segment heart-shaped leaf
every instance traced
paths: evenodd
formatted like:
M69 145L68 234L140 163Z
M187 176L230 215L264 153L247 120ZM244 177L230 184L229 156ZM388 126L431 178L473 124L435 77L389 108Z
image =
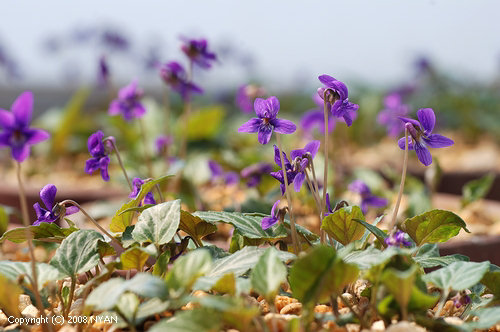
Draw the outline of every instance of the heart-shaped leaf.
M60 242L72 233L79 229L74 227L66 228L62 228L54 223L47 223L43 222L36 226L28 226L28 231L34 239L44 240L52 242ZM0 243L6 240L16 243L21 243L26 241L26 227L19 227L6 232L3 235L0 239Z
M332 247L324 246L317 246L305 255L299 257L291 267L289 275L289 282L292 290L293 296L306 306L318 302L322 302L328 300L329 296L333 294L341 294L344 286L353 281L358 277L359 271L356 265L346 263L336 255L335 251Z
M354 241L361 239L365 231L364 226L355 220L365 220L364 216L361 210L358 206L348 206L338 210L334 213L329 215L323 219L321 229L326 231L328 235L344 245L346 245Z
M385 270L383 274L381 279L382 281L389 291L394 297L396 301L399 305L405 317L412 292L417 275L418 270L418 266L413 265L405 271L400 271L393 268L389 268Z
M403 230L412 238L415 243L419 246L425 243L431 243L444 242L457 235L462 228L467 232L469 232L464 221L457 215L449 211L436 209L405 220L402 225Z
M142 185L139 193L136 198L124 204L116 213L113 217L110 224L110 230L116 233L120 233L125 231L126 227L131 225L134 214L135 213L134 208L138 207L148 192L152 191L155 185L159 184L165 181L173 175L167 175L157 179L147 182Z
M212 259L209 252L203 249L197 249L177 259L172 267L165 277L170 290L177 296L182 292L190 290L198 278L209 272L212 266Z
M439 256L439 252L437 244L432 244L428 243L421 246L414 258L414 259L421 267L426 268L430 268L440 266L446 266L454 262L463 261L469 261L468 257L463 255L457 254L445 256Z
M195 216L188 212L181 209L180 223L179 228L193 238L193 240L199 245L197 246L202 246L201 239L205 236L213 233L217 231L217 226L212 222L208 222L204 220L197 216Z
M120 260L122 265L121 268L125 270L131 269L135 269L138 271L142 271L143 267L150 255L146 251L139 247L134 247L128 249L120 255Z
M25 275L29 277L23 279L26 283L31 285L32 275L32 268L31 263L27 262L0 261L0 273L13 281L17 280L19 276ZM59 271L59 270L48 264L44 263L37 263L36 267L38 286L39 290L44 288L48 282L62 279L66 276Z
M473 262L454 262L447 266L427 274L422 277L423 281L430 282L446 291L452 290L459 291L469 288L480 282L483 277L490 268L490 263L488 262L477 263Z
M269 300L273 299L277 293L281 284L286 280L287 274L287 270L285 266L278 257L276 248L270 247L260 257L257 263L253 269L250 276L251 284L254 290Z
M64 239L51 260L50 264L64 274L73 278L78 274L89 270L96 266L99 261L99 256L98 245L99 240L104 241L103 235L93 230L80 230L71 234L65 239Z
M132 237L139 243L150 242L158 246L159 245L167 243L173 238L179 226L180 220L180 200L176 200L156 205L142 212L132 232Z

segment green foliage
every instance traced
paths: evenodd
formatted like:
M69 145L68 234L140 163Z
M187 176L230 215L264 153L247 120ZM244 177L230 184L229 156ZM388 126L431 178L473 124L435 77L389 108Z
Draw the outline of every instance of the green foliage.
M172 318L162 320L149 329L150 332L161 332L165 331L174 332L218 332L222 326L221 314L212 309L200 308L199 309L183 311L177 314Z
M31 286L31 280L33 280L32 270L32 266L30 262L20 262L4 261L0 261L0 274L3 275L13 281L17 281L19 277L23 276L27 276L29 278L23 278L23 282ZM57 269L49 264L43 263L37 263L36 268L38 287L39 289L43 289L50 281L53 281L62 279L66 276Z
M402 271L392 268L386 269L383 274L381 280L385 286L393 296L396 301L404 314L403 315L406 319L407 313L407 309L417 275L418 269L417 265L412 265L408 270Z
M142 248L138 247L132 247L127 250L120 255L121 268L125 270L131 269L135 269L138 271L142 271L144 265L149 257L149 253Z
M51 260L50 264L66 276L73 278L78 274L89 270L96 266L99 261L98 242L104 240L103 236L95 230L78 230L64 239Z
M78 230L79 229L74 227L66 228L62 228L54 223L46 223L44 222L37 226L27 226L28 232L34 239L41 240L45 239L52 242L60 242L66 238L70 234ZM6 232L3 235L0 239L0 243L6 240L16 243L21 243L26 241L26 227L19 227Z
M212 106L210 107L204 108L195 111L191 113L189 118L187 127L185 123L181 123L177 128L181 130L187 129L187 136L189 140L197 140L208 139L212 138L217 134L221 127L226 113L223 107L219 106Z
M481 178L471 181L465 184L462 189L462 202L461 200L462 208L473 202L485 197L490 190L493 184L495 177L495 173L489 173Z
M457 235L462 228L467 232L469 232L464 221L458 216L450 211L442 210L433 210L405 220L402 225L403 230L410 236L415 243L419 246L425 243L431 243L444 242Z
M12 315L17 317L21 317L18 305L19 307L19 298L23 291L17 284L8 278L1 274L0 275L0 308L8 315Z
M427 274L423 278L424 281L433 283L433 284L442 289L447 291L451 290L460 291L471 287L480 282L483 277L490 268L490 263L488 262L477 263L473 262L454 262L447 266Z
M376 223L377 223L384 217L382 216L376 219L375 225L370 224L365 221L357 219L352 219L355 221L359 223L364 226L367 230L369 232L373 234L379 241L381 243L385 245L384 241L389 235L377 227L376 228ZM364 236L368 235L366 234L366 232Z
M6 207L0 205L0 237L7 231L9 220L9 214ZM0 242L1 244L1 239Z
M124 204L115 214L112 218L110 226L110 231L120 233L125 231L126 227L131 225L133 217L135 213L134 208L138 207L148 192L152 191L155 186L162 183L171 177L171 175L167 175L145 183L141 187L139 193L136 198Z
M187 211L181 210L180 221L179 228L193 238L193 239L198 246L202 246L202 238L217 231L217 226L212 222L208 222L203 220L199 217L193 215Z
M414 259L422 268L427 268L438 267L446 266L454 262L461 261L469 261L469 258L466 256L458 254L449 255L445 256L439 256L438 246L435 244L426 243L420 247Z
M287 270L285 266L278 257L276 249L272 248L268 248L260 257L257 263L250 274L251 285L254 290L266 298L271 301L277 293L282 282L286 281L287 275Z
M166 275L166 279L170 292L173 292L177 296L182 293L191 290L194 284L198 278L208 273L212 266L212 258L207 250L200 249L191 252L183 256L176 260L171 269Z
M364 227L360 223L354 220L363 220L365 219L363 214L358 206L349 206L340 209L324 218L322 222L321 229L326 231L328 235L344 245L346 245L354 241L361 239L364 233Z
M176 200L159 204L145 210L142 213L139 217L132 234L133 239L141 244L148 242L155 244L157 246L170 242L174 236L179 226L180 220L180 200Z
M359 273L358 268L353 264L346 263L338 257L334 249L326 246L316 246L305 255L298 258L292 266L289 273L289 282L292 290L293 296L306 305L311 305L317 301L320 302L327 301L332 294L341 294L344 286L351 282L355 281Z

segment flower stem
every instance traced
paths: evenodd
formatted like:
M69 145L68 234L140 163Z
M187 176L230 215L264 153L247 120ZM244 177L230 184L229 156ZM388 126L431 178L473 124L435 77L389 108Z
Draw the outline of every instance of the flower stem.
M29 216L26 196L21 174L21 162L16 162L17 173L17 177L19 188L19 193L22 216L22 220L25 227L25 235L27 240L30 257L30 260L32 272L32 289L35 296L36 305L39 311L41 317L45 317L43 304L38 288L38 280L34 250L32 239L32 235L29 229L30 224L29 220ZM53 330L44 323L42 325L43 331Z
M402 175L400 185L399 191L395 207L393 213L391 222L390 227L389 229L393 229L396 225L397 215L399 208L404 188L405 181L407 169L408 155L408 130L409 129L405 128L405 147L403 165Z
M70 312L71 306L73 300L75 289L76 284L76 280L75 276L72 276L71 279L71 283L68 301L64 316L67 318Z
M147 142L146 131L143 119L141 118L139 121L141 136L143 142L144 154L144 158L148 171L148 175L149 177L153 177L153 168Z
M291 194L288 186L288 182L286 170L284 162L284 158L282 154L282 149L281 145L280 134L276 133L276 136L279 153L280 158L281 162L281 166L283 171L283 175L285 186L285 193L287 198L289 210L290 217L291 233L292 242L294 249L294 251L297 255L300 251L300 246L299 246L295 223L292 206Z
M132 184L129 178L123 163L119 152L113 139L106 138L104 141L110 142L117 157L117 159L128 184L131 192L133 189Z
M329 120L329 109L327 99L327 94L330 93L328 89L326 89L323 96L324 102L324 165L323 192L323 196L321 212L321 221L325 214L327 205L326 200L327 189L328 183L328 154L329 148L328 150ZM324 230L320 230L320 239L322 244L326 243L325 242L325 235Z
M191 111L191 104L189 92L187 92L186 100L185 98L184 103L184 111L183 115L184 129L182 135L179 156L181 160L185 159L187 152L187 141L188 137L189 119ZM193 63L190 59L187 74L187 80L192 83L193 71Z
M120 242L113 236L108 232L93 218L76 202L72 200L65 200L59 203L59 204L63 206L67 204L69 204L78 207L81 212L97 227L100 231L110 238L112 242L113 242L120 248L124 250L125 250Z

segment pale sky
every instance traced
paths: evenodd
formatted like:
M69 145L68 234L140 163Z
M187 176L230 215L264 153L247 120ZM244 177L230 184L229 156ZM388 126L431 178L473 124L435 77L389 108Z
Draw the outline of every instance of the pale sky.
M62 59L52 59L41 51L41 42L49 35L64 34L80 26L104 25L111 24L129 34L136 45L145 45L157 40L165 49L165 61L183 59L177 50L180 35L206 38L214 45L221 45L228 40L232 41L242 53L252 54L256 62L254 74L272 85L295 86L314 84L317 76L326 73L342 80L363 81L388 85L406 81L412 77L412 64L418 55L426 55L440 67L460 77L475 80L491 80L500 70L500 2L491 0L406 0L388 0L384 1L356 0L332 1L268 0L236 1L224 0L164 1L94 0L78 1L56 0L49 1L18 0L0 2L0 41L20 62L23 67L27 84L38 82L56 82L60 79L62 67L75 67L75 63L90 77L94 77L96 53L86 52L70 55ZM246 79L243 71L233 64L220 62L212 72L204 75L202 82L227 85L240 85ZM115 69L125 81L136 76L151 83L151 79L141 75L137 68L116 61Z

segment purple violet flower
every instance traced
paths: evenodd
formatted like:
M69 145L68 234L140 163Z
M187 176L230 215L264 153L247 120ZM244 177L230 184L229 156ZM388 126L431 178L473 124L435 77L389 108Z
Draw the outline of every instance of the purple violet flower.
M455 295L455 296L451 298L456 308L459 308L464 305L468 305L471 301L471 297L463 292L460 292Z
M249 85L244 85L239 88L236 95L235 102L238 107L245 113L251 113L253 110L254 100L258 97L263 97L267 92L261 87L251 84L247 84Z
M348 97L348 90L345 84L328 75L322 75L317 78L326 86L318 89L318 94L323 100L325 91L329 90L334 93L327 93L327 103L328 103L332 113L332 115L338 118L343 118L348 126L351 126L353 121L352 112L359 110L359 105L349 102Z
M361 197L361 202L360 206L363 213L365 214L368 210L368 206L379 207L384 207L388 204L388 200L384 198L378 197L372 194L369 188L363 181L359 180L355 180L348 186L349 190L359 194Z
M293 150L290 153L292 161L293 166L296 173L294 180L294 188L296 192L299 192L301 187L303 183L306 178L306 169L311 166L310 163L314 158L319 149L320 145L320 141L316 140L307 144L303 149Z
M241 170L240 174L242 178L247 179L247 187L255 187L259 185L261 181L261 177L266 174L269 174L272 170L272 165L268 163L258 163L249 166Z
M404 129L404 124L400 121L399 117L403 117L407 116L410 111L410 109L408 105L402 103L402 98L400 94L396 93L391 93L384 97L384 109L380 111L377 117L377 122L387 128L388 135L392 137L397 137Z
M408 141L408 150L415 150L415 151L419 160L423 165L428 166L432 163L432 157L427 147L436 148L448 147L454 144L454 141L444 136L437 134L432 134L436 120L434 112L431 108L426 108L417 110L417 116L419 121L410 118L400 117L400 118L405 124L405 126L408 130L409 134ZM401 149L405 150L405 139L404 137L398 140L398 145Z
M46 140L50 137L49 133L43 130L29 127L31 122L33 107L33 95L31 91L25 91L14 101L11 107L11 111L4 110L0 109L0 127L2 130L0 133L0 147L10 147L12 156L16 161L21 162L25 160L30 154L30 146L40 142Z
M317 128L320 134L324 134L325 129L324 119L323 100L318 94L314 94L312 98L315 104L316 104L316 108L308 110L303 116L300 121L300 126L306 134L311 135L313 130ZM328 129L329 133L333 131L335 127L336 122L334 117L329 112ZM356 112L352 112L351 116L352 115L356 115Z
M181 96L183 100L189 99L190 94L193 93L202 94L203 90L196 85L188 81L187 74L184 68L177 62L170 62L163 65L160 69L160 76L166 84L170 86L172 90L178 92Z
M59 215L54 211L55 199L56 194L57 190L56 186L52 184L48 184L41 189L40 193L40 197L42 201L46 208L41 207L38 202L33 205L37 218L37 220L32 224L36 226L43 222L52 223L56 221L61 217L73 214L79 211L78 207L74 206L67 207L63 216Z
M269 217L264 217L261 222L262 230L266 230L271 227L279 221L279 217L280 212L278 208L280 201L281 200L277 200L273 205L271 211L271 216Z
M325 212L324 215L325 217L334 212L332 208L330 200L329 193L326 193L326 207L328 212Z
M134 118L138 118L144 115L146 111L144 107L140 102L140 100L143 96L143 90L137 87L137 80L133 80L130 84L120 89L117 99L113 100L110 105L109 112L110 115L115 115L122 114L125 120L129 121Z
M102 33L100 37L102 45L112 50L119 51L126 51L130 48L130 44L126 37L120 32L116 30L112 29L105 29Z
M155 140L155 149L158 155L160 155L165 154L168 147L170 145L173 143L173 138L172 136L164 135L159 135Z
M90 136L89 135L87 146L88 144L88 150L92 158L87 160L85 166L85 171L87 174L91 174L99 169L101 173L101 176L104 181L109 181L110 177L108 171L108 166L110 162L109 154L112 148L108 145L105 146L103 142L104 135L102 131L98 131Z
M145 182L145 181L140 178L137 177L133 179L132 183L133 191L129 194L129 198L136 198L139 194L141 187ZM153 193L152 192L148 192L145 196L143 200L144 204L156 204Z
M213 160L209 160L208 163L211 173L211 179L212 183L216 183L222 181L227 185L233 185L238 183L239 181L239 177L237 173L235 172L224 172L221 166L217 162Z
M284 158L285 171L286 170L288 184L291 185L296 177L297 173L292 165L288 159L285 152L281 152ZM283 172L282 168L279 171L270 173L271 176L278 180L281 184L280 186L281 194L284 195L285 191L285 185ZM281 160L279 152L279 148L274 144L274 150L275 154L274 159L276 164L281 168L282 164L281 165Z
M214 61L216 61L216 57L215 53L208 51L208 44L206 39L201 39L197 40L193 39L181 38L184 43L181 47L182 50L189 59L195 64L204 69L209 69Z
M412 242L405 240L405 233L399 230L385 239L385 244L390 247L402 247L400 246L406 247L410 247Z
M266 99L256 98L254 104L254 108L258 118L254 118L248 121L239 127L238 132L247 132L251 133L258 132L258 141L262 144L267 144L270 140L273 130L282 134L290 134L296 131L296 126L292 121L276 118L280 107L279 99L272 95L270 98Z

